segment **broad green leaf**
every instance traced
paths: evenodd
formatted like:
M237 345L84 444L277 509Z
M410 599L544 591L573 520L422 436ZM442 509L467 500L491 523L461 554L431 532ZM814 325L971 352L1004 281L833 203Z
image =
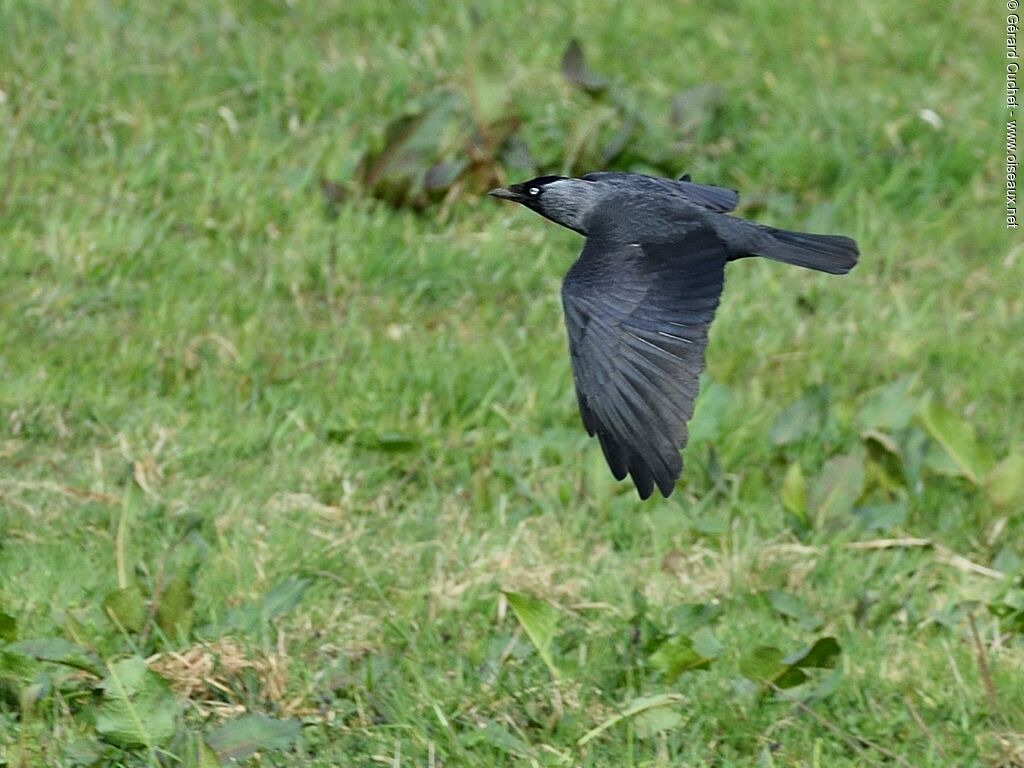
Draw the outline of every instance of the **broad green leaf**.
M587 93L593 95L599 94L606 90L609 84L608 78L598 74L589 69L586 63L582 48L578 40L572 39L568 44L561 61L561 69L564 77L569 83L578 87Z
M461 742L468 747L473 747L480 744L484 744L498 749L508 754L523 756L530 756L533 751L529 744L500 724L490 721L482 728L467 732Z
M821 519L841 518L849 515L863 491L865 476L864 464L862 458L852 453L828 459L814 483L811 495L812 504Z
M196 752L194 756L193 768L220 768L221 763L214 749L205 742L201 740L196 746Z
M305 592L312 583L311 579L303 577L293 577L285 580L276 585L257 601L243 604L230 610L225 623L230 627L243 630L253 630L269 622L276 617L293 609L300 603Z
M449 189L468 166L468 160L463 159L458 161L440 162L435 164L429 168L424 177L424 188L429 192L441 192ZM413 447L417 442L413 440Z
M773 445L782 446L797 442L806 435L821 431L827 417L828 409L828 399L827 390L822 387L813 387L800 399L785 409L775 420L769 431L769 438Z
M692 634L697 630L715 623L721 616L724 610L722 603L689 603L678 606L671 612L672 626L675 632L679 634Z
M880 450L899 458L901 453L899 443L890 435L877 429L866 429L860 436L869 444L876 444Z
M17 623L14 617L0 610L0 642L12 642L16 640L17 636Z
M960 474L976 485L980 483L989 462L987 453L978 442L972 425L959 416L946 409L934 399L930 399L921 410L921 421L928 433L943 449L956 466Z
M768 590L763 593L766 600L775 611L783 616L798 621L803 628L809 631L813 631L817 629L824 623L822 618L811 611L802 599L790 593L779 590Z
M809 680L809 676L800 668L796 666L786 666L783 671L773 682L774 686L783 690L801 685Z
M498 159L501 165L505 168L509 178L529 178L536 175L537 166L530 151L529 145L521 138L517 136L512 136L505 143Z
M207 733L206 742L216 753L220 760L242 761L258 751L283 750L291 749L296 743L301 731L300 722L293 720L279 720L259 714L249 714L228 722Z
M685 635L677 635L661 643L651 655L649 660L653 668L661 673L669 684L673 683L683 674L689 671L707 669L717 655L705 656L707 648L696 649L694 640L690 637Z
M808 698L815 699L822 699L826 698L836 691L838 688L843 676L843 670L842 665L837 664L834 669L822 679L818 685L814 687Z
M139 632L145 624L147 616L147 611L144 598L138 586L134 585L121 589L117 589L107 594L102 603L102 607L111 620L129 632Z
M411 201L419 189L429 168L436 163L444 152L448 132L455 124L458 98L453 92L443 91L433 95L421 109L394 120L387 127L384 145L379 151L365 154L357 173L364 186L375 196L395 205L401 205Z
M1011 577L1015 576L1022 571L1022 562L1020 557L1012 546L1005 544L992 560L992 567Z
M313 583L311 579L303 577L292 577L281 582L267 592L262 599L261 608L261 614L265 620L269 620L294 609L299 605L306 590Z
M629 702L623 710L609 718L582 736L577 742L577 747L582 747L610 728L621 722L635 717L643 713L656 709L675 706L685 701L682 695L675 693L662 694L639 697Z
M802 520L806 519L807 513L807 490L806 481L800 463L795 461L788 469L784 478L781 491L781 499L785 509Z
M722 650L722 645L715 636L710 627L705 626L697 629L692 635L693 647L695 651L705 658L713 660L718 658L721 654Z
M175 638L180 634L187 635L191 629L193 621L193 611L194 595L187 570L183 570L169 581L160 596L160 600L156 613L157 624L168 637Z
M954 477L966 477L960 464L937 442L929 440L924 457L924 467L936 474Z
M784 672L786 668L782 661L784 653L776 646L757 646L740 658L739 669L741 674L751 680L762 683L772 682Z
M506 599L540 656L555 678L560 674L551 656L551 648L559 618L557 611L547 602L519 593L503 591Z
M1006 508L1024 503L1024 453L1016 452L1008 455L988 472L985 481L986 492L993 505L998 508Z
M172 764L177 768L221 768L221 763L216 753L206 742L201 733L189 731L179 734L179 738L175 739L173 752L178 756L178 761Z
M860 520L862 527L866 530L881 530L903 526L906 522L909 513L907 503L903 500L893 502L858 506L855 511Z
M914 379L909 377L900 379L875 391L860 408L857 417L857 422L861 428L866 429L900 431L909 425L918 407L918 403L911 395L911 390L915 383Z
M694 417L690 423L689 437L690 444L715 440L720 436L722 428L733 402L733 391L727 386L719 383L704 375L701 382L700 392L696 401Z
M778 613L788 618L799 619L805 616L808 612L806 607L802 600L796 596L784 591L778 590L766 590L762 594L770 606Z
M683 721L683 716L676 709L665 706L653 708L641 713L634 718L633 723L637 738L649 738L659 733L678 727Z
M72 643L62 638L43 638L31 640L25 640L8 645L5 650L33 658L37 660L56 663L82 670L90 673L98 677L104 677L106 671L102 661L86 648Z
M835 667L841 654L841 649L837 640L831 636L818 639L813 645L806 649L792 654L784 659L785 664L802 668L817 668L830 669Z
M810 647L784 657L780 648L772 646L758 646L740 659L740 672L747 678L759 683L783 689L794 687L808 681L809 677L803 670L811 668L831 669L835 667L841 654L841 649L835 638L825 637L819 639Z
M62 764L79 767L99 765L104 756L106 748L93 738L85 737L79 737L66 744L61 751Z
M899 442L903 459L902 469L906 478L907 488L917 496L923 491L923 476L929 447L934 447L934 443L923 429L915 425L911 425L901 434Z
M142 657L134 656L109 664L107 677L98 685L103 695L103 700L96 710L96 730L107 740L120 746L154 748L169 739L174 733L179 707L165 680L147 668Z
M906 463L899 443L893 436L875 429L867 429L861 433L861 437L867 449L869 464L869 481L890 492L894 492L907 484L907 473L905 467Z

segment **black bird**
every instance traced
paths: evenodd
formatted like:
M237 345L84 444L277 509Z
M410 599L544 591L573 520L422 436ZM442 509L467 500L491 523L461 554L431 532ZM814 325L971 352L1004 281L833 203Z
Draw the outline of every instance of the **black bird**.
M690 182L689 175L677 180L628 173L596 172L577 178L546 176L490 191L489 195L523 204L541 215L587 237L581 254L563 279L562 297L576 392L583 423L589 434L597 436L613 475L620 481L630 474L642 499L650 497L655 486L668 498L683 467L680 450L686 443L711 323L723 288L725 263L752 255L833 274L846 274L858 261L858 245L849 237L791 232L726 215L738 205L737 191Z

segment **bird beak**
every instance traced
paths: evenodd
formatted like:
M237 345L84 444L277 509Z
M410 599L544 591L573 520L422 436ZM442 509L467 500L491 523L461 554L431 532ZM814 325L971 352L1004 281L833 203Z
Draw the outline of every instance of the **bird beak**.
M503 188L499 187L488 192L488 195L494 197L513 201L517 201L521 199L521 194L510 188Z

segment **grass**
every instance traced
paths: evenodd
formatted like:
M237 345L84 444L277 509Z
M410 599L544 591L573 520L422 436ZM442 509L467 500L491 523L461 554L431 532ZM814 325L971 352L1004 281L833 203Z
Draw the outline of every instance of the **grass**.
M1021 245L1002 228L999 17L968 3L632 3L414 3L34 3L0 0L0 462L0 605L21 638L66 638L108 662L139 654L174 687L176 736L146 751L97 732L94 682L61 666L0 653L0 762L12 766L189 764L186 734L209 734L244 712L302 721L302 737L250 759L258 765L923 766L1024 764L1024 622L1010 620L1020 604L1024 527L1020 497L993 495L989 468L1024 449ZM327 217L317 179L347 179L393 118L443 84L467 85L481 72L506 85L536 158L558 162L586 100L561 80L557 61L570 35L579 36L592 63L653 115L666 115L674 92L718 82L728 95L717 133L679 147L678 172L741 190L774 225L853 234L864 252L859 268L842 280L754 261L732 265L708 355L708 372L679 489L671 499L642 502L610 477L576 415L558 297L559 280L579 250L579 239L523 212L469 194L421 215L354 198ZM757 645L792 652L826 636L840 642L839 672L783 695L743 676ZM651 659L666 636L718 644L709 668L672 678ZM550 631L553 676L501 591L530 595L557 625ZM142 590L148 615L134 631L109 596L119 589ZM633 701L673 693L654 715L617 718ZM178 621L153 621L177 580ZM893 383L906 384L886 417L874 417ZM658 122L648 140L669 144L668 129ZM891 453L867 429L901 442ZM694 623L687 604L709 605Z

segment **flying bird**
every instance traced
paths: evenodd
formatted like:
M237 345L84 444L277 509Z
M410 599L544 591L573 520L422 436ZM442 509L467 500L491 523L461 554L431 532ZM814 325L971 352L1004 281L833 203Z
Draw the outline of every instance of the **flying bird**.
M787 231L728 215L739 204L737 191L691 182L689 175L677 180L629 173L597 172L578 178L544 176L489 192L491 196L520 203L543 216L586 237L581 254L563 279L562 298L575 386L582 421L590 437L596 435L612 473L618 481L630 474L641 499L649 498L656 486L665 498L671 494L684 466L679 452L686 444L710 328L722 292L726 262L757 256L832 274L845 274L858 262L858 245L848 237Z

